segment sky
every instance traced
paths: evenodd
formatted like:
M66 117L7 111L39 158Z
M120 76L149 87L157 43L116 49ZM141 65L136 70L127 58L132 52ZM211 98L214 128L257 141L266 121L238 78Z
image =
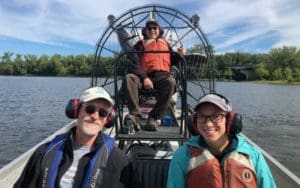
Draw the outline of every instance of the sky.
M288 46L300 47L300 0L209 0L166 0L162 1L152 0L62 0L0 0L0 57L6 52L17 54L49 55L58 54L64 55L93 54L95 50L95 46L102 33L108 24L107 20L107 16L111 14L118 16L130 9L139 6L150 4L159 4L179 10L185 14L191 16L195 14L199 14L201 28L207 36L209 43L213 45L216 53L221 54L228 52L267 53L273 48Z

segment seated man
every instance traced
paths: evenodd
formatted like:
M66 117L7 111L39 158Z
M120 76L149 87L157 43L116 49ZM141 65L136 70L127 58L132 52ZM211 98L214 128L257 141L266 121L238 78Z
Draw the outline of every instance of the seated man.
M146 89L154 89L157 91L156 96L157 102L151 112L149 113L146 130L151 131L156 131L158 124L156 120L160 119L167 110L170 104L172 95L174 94L176 86L176 82L174 78L170 76L171 64L173 58L171 53L157 53L139 53L139 62L133 62L131 66L131 72L125 76L123 81L127 103L129 110L129 114L125 118L125 123L128 126L134 126L136 131L140 130L139 120L141 116L141 112L139 108L139 90L143 88ZM156 20L149 20L146 24L146 26L143 30L144 39L139 41L134 46L135 51L172 51L171 47L165 39L161 38L163 31Z
M40 146L33 154L29 160L21 175L15 184L13 188L29 187L91 187L118 188L127 187L127 180L123 178L122 173L128 174L126 170L128 169L129 162L126 156L120 149L116 147L114 139L102 132L103 128L110 118L114 102L110 95L101 87L93 87L88 89L81 95L79 105L72 106L69 111L73 111L72 116L77 119L77 125L65 134L59 135L49 142Z

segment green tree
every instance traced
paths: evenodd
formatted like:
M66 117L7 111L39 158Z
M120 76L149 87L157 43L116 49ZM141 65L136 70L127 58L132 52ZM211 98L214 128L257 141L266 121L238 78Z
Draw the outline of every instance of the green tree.
M262 64L257 65L255 70L257 75L259 79L268 79L269 77L269 72L266 68L265 64L264 63L260 63Z
M66 75L75 75L75 70L74 65L75 59L73 55L69 55L65 57L64 56L63 62L64 60L64 66L66 70Z
M62 56L58 54L54 54L50 59L49 70L49 75L62 76L64 76L66 73L66 69L65 69L63 64L62 61Z
M288 67L285 67L283 71L283 75L285 79L289 82L293 81L293 76L292 69Z
M13 55L13 53L9 52L4 52L3 56L1 58L1 62L4 63L12 63L12 60L11 59Z
M269 58L268 62L269 64L269 68L272 72L273 71L277 69L280 68L283 70L287 67L288 67L293 70L300 68L300 64L299 49L298 51L296 47L287 47L285 46L281 48L277 48L271 49L271 51L269 53Z
M39 56L38 63L39 61L38 66L39 74L42 75L48 75L50 71L51 67L50 69L50 64L48 55L44 55L46 54L42 55L40 58Z
M76 56L75 57L75 62L74 66L75 70L75 75L82 76L90 75L89 74L91 69L90 68L90 64L89 66L86 60L87 59L86 56L82 55L78 55Z
M26 60L24 60L27 65L28 69L27 70L28 74L35 75L39 75L40 71L38 65L38 59L36 55L28 54L29 55L24 55L24 59Z
M22 58L22 55L21 54L17 54L15 59L14 66L14 71L16 75L27 75L27 65Z
M300 80L300 68L296 68L298 69L293 70L293 76L294 80L299 82Z
M1 58L1 64L2 62L1 67L2 67L1 70L2 74L7 75L13 75L14 73L14 69L11 58L12 58L13 54L13 53L8 52L4 52L3 56Z
M3 75L12 75L13 71L13 64L11 63L1 63L0 68L0 73Z
M283 80L283 75L282 70L279 66L279 68L276 68L272 73L272 80Z

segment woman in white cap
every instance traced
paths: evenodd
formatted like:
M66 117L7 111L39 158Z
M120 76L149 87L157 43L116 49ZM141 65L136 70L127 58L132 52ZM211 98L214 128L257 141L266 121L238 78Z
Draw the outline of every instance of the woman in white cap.
M93 87L86 90L81 96L78 103L67 105L66 111L73 111L67 117L77 119L77 126L73 127L69 132L58 136L48 143L44 144L37 149L31 157L17 182L15 183L14 187L25 187L29 188L38 187L44 187L48 188L57 187L101 187L114 188L125 187L125 183L121 179L121 173L128 164L127 158L119 149L114 146L114 139L103 133L102 130L105 125L111 116L111 112L113 105L113 100L107 92L101 87Z
M262 188L265 187L272 188L277 187L275 183L269 168L263 156L258 149L248 143L243 137L238 134L241 130L241 116L234 113L228 100L223 96L216 94L207 94L201 98L195 108L195 114L192 121L195 135L184 145L179 148L175 153L171 161L168 177L168 188L181 188L186 187L190 188L197 187L258 187Z

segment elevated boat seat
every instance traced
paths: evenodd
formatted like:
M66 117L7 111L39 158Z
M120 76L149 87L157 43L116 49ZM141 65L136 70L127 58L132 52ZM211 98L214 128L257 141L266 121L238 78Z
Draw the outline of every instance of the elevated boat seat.
M171 118L172 124L171 126L159 126L155 132L147 131L142 130L132 135L127 133L128 127L123 124L123 117L120 123L121 127L117 130L123 130L118 132L117 131L116 139L121 140L128 140L126 141L133 140L167 140L180 141L185 140L185 135L181 134L181 128L176 118L176 102L177 98L172 99L172 100L167 113ZM142 126L146 126L149 112L152 110L156 102L155 96L157 92L154 89L152 90L141 89L139 92L139 97L140 99L139 104L142 115L142 118L140 119L140 123ZM119 104L121 108L119 109L124 109L124 105L126 105L122 89L121 89L120 93L123 100ZM177 93L173 96L177 97Z

